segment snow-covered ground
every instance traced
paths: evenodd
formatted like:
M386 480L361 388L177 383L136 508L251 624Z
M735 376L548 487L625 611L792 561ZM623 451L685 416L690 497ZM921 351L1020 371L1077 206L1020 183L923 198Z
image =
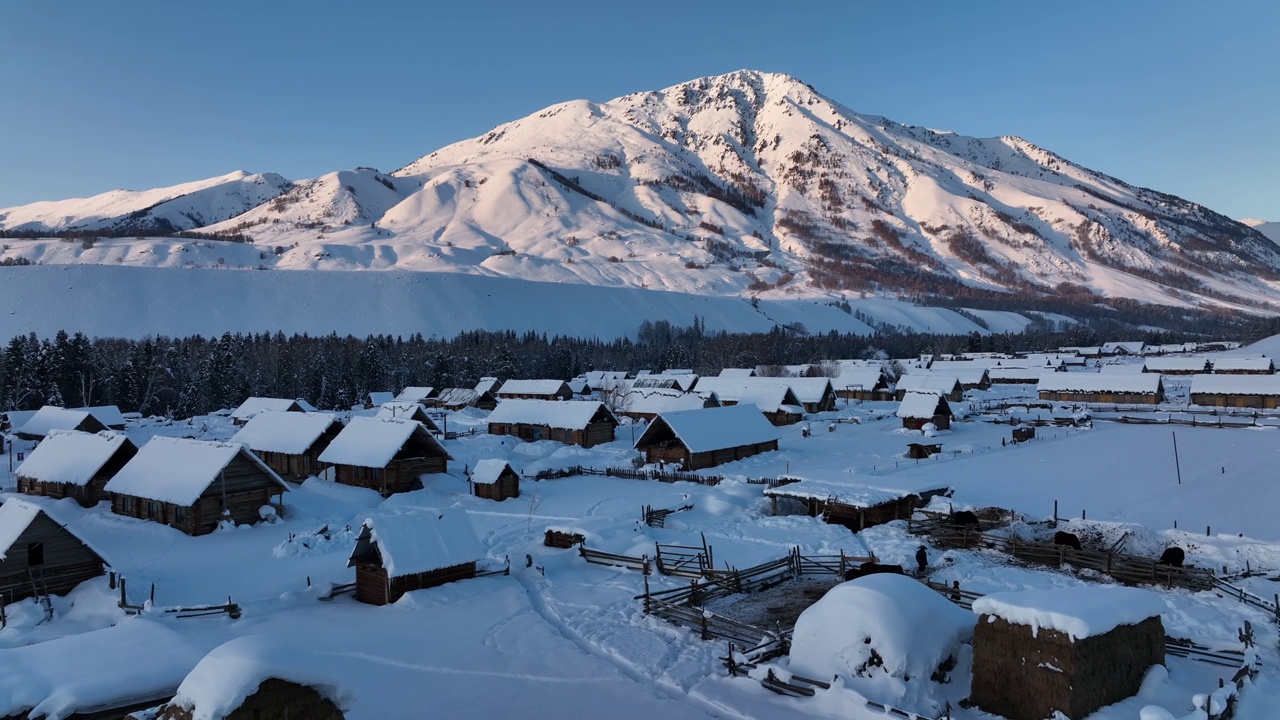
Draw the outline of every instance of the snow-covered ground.
M352 719L402 716L406 708L431 706L453 717L601 716L621 718L882 718L858 702L862 696L924 713L949 700L956 718L986 718L975 710L954 709L969 683L963 661L947 686L918 679L906 697L882 683L850 681L807 700L776 696L748 678L729 678L719 660L727 648L643 614L637 595L645 584L638 572L587 564L574 551L545 548L540 541L547 526L579 528L597 550L652 557L655 542L713 546L717 566L745 567L784 556L795 545L807 554L872 552L886 562L912 565L917 542L900 521L858 533L802 515L771 516L761 487L741 480L789 474L826 482L894 489L951 486L955 508L1001 506L1034 520L1051 515L1055 499L1069 530L1114 539L1128 531L1127 550L1153 556L1171 542L1186 548L1191 564L1261 574L1240 582L1267 598L1280 571L1280 531L1273 518L1280 496L1270 473L1280 449L1275 429L1177 428L1182 485L1176 484L1169 428L1096 422L1092 428L1040 428L1035 442L1005 446L1010 427L973 418L935 436L946 453L941 459L905 460L902 453L920 434L902 430L890 403L856 403L803 424L783 428L780 450L705 471L730 478L717 486L580 476L541 482L523 480L520 498L497 503L470 496L463 471L483 458L504 458L522 473L567 466L631 465L633 427L620 426L617 441L588 450L547 441L527 443L480 433L445 442L454 459L448 475L426 476L424 489L382 500L375 493L314 478L292 488L281 521L191 538L169 527L36 497L96 545L128 580L129 601L140 604L154 590L156 608L236 601L244 609L242 618L173 619L153 610L126 618L104 578L85 583L66 598L57 598L52 622L30 600L10 605L0 639L0 716L33 707L50 715L170 694L201 659L224 644L184 691L184 697L236 696L236 682L255 682L253 668L279 666L279 674L330 685ZM469 580L410 594L390 607L365 606L344 595L326 603L317 599L330 585L354 579L346 564L362 519L386 510L455 507L465 508L493 567L510 560L512 574ZM1280 657L1276 625L1263 612L1211 593L1157 590L1167 633L1217 647L1237 647L1236 629L1249 619L1258 635L1263 672L1244 692L1238 719L1280 717ZM1013 563L988 551L931 550L931 578L981 592L1080 586L1095 579ZM1153 673L1139 696L1102 710L1092 720L1136 720L1147 705L1163 707L1175 718L1192 717L1192 695L1210 692L1230 670L1170 657L1167 672ZM236 430L224 416L131 422L127 433L139 444L154 435L226 439ZM640 522L641 505L672 509L692 504L657 529ZM485 412L471 410L451 414L449 428L483 427ZM656 575L649 579L654 589L681 587L688 581ZM0 487L13 488L8 457L0 455ZM1019 394L1021 389L999 389L985 398Z

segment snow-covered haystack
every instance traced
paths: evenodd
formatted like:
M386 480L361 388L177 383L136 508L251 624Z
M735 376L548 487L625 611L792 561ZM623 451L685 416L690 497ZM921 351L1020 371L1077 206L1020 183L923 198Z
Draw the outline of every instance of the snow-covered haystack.
M216 648L201 660L184 679L175 696L157 716L157 720L239 720L257 717L259 711L270 709L274 717L304 717L314 720L341 720L344 716L342 710L350 698L341 690L342 678L332 659L307 650L302 646L260 636L244 636L228 642Z
M876 574L839 584L800 615L795 626L790 655L790 669L796 673L816 678L887 675L904 680L930 677L957 655L960 646L973 635L975 620L972 614L956 606L918 581L901 575Z

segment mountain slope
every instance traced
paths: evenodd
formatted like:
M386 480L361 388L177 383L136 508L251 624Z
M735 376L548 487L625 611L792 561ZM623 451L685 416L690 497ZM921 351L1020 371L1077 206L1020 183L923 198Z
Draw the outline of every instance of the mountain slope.
M1273 242L1280 244L1280 222L1273 222L1250 218L1240 220L1241 223L1254 229L1261 233Z
M564 102L476 137L442 148L388 175L364 168L304 181L244 213L203 227L207 233L245 233L274 251L261 253L263 266L291 269L389 269L462 272L548 281L674 290L694 293L808 297L857 294L978 298L1056 296L1089 303L1095 294L1189 307L1212 305L1254 310L1273 306L1280 296L1280 249L1263 234L1193 203L1091 171L1014 136L980 139L908 126L850 110L787 75L742 71L603 102ZM53 253L12 246L5 256L53 257ZM32 213L29 207L10 210L0 228Z

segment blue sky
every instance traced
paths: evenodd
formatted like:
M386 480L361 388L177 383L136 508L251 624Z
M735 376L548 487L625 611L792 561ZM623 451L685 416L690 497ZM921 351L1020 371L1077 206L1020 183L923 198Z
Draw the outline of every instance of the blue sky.
M576 98L600 100L742 68L787 72L854 110L981 137L1012 133L1123 180L1184 196L1232 216L1280 220L1280 65L1274 53L1280 2L1246 2L823 2L475 2L471 3L223 0L215 3L71 0L0 4L0 206L128 188L141 189L219 175L237 169L303 178L359 164L392 170L432 150L560 101Z

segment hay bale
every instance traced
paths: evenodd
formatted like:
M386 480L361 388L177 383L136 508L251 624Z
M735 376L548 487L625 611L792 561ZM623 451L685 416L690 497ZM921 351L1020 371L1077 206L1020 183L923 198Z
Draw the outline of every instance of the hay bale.
M302 717L311 720L343 720L344 714L335 704L312 687L276 678L268 678L261 683L256 691L246 697L240 705L229 713L223 716L224 720L295 720ZM155 720L194 720L196 709L172 703L163 707Z
M974 636L973 679L970 700L982 710L1014 720L1041 720L1057 711L1071 718L1082 718L1101 708L1136 694L1149 667L1164 663L1164 630L1158 613L1164 604L1150 592L1128 588L1072 588L1058 590L995 594L974 602L974 611L980 615Z

